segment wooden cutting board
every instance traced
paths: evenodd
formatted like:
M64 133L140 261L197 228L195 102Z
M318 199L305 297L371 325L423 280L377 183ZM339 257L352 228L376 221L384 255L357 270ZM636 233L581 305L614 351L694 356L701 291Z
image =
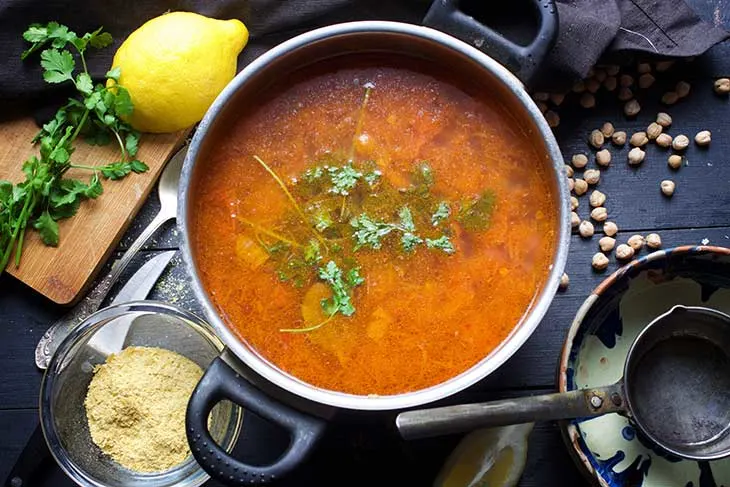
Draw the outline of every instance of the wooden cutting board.
M83 201L75 217L59 221L60 241L58 247L48 247L42 243L36 231L28 230L20 265L17 269L12 259L7 268L8 272L54 302L61 304L70 304L78 300L108 257L152 189L167 159L182 142L188 130L170 134L143 134L140 143L137 158L149 166L149 171L143 174L131 174L120 181L102 180L104 192L98 199ZM0 124L0 178L16 182L23 181L21 166L26 159L38 150L29 143L39 129L32 119L22 119ZM75 144L76 150L72 156L74 163L84 165L103 165L117 160L119 156L118 147L110 145L102 147L89 145L79 139ZM89 171L71 170L66 175L88 181Z

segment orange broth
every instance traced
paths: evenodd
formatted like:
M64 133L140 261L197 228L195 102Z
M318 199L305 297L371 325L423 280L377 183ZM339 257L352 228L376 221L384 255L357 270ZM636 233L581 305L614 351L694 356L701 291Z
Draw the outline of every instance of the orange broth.
M246 111L232 126L197 175L191 210L192 246L202 281L221 317L236 334L277 367L316 387L360 395L391 395L422 389L445 381L471 368L500 344L521 321L546 279L555 249L557 212L549 164L501 100L449 81L418 64L349 63L344 67L308 71ZM381 249L362 248L353 252L365 282L353 290L352 301L357 311L351 316L335 315L323 327L306 333L283 333L280 328L301 328L312 324L303 317L303 303L316 278L300 288L279 280L270 258L255 237L256 230L239 218L286 235L307 235L309 228L289 230L281 218L293 209L284 192L253 156L258 155L295 193L296 179L326 153L348 151L354 146L354 161L373 160L389 185L406 188L416 165L427 160L434 176L433 193L450 201L475 196L487 189L495 193L495 205L487 230L469 233L455 223L450 227L455 253L450 255L422 247L408 254L397 247L397 238L386 237ZM362 111L365 81L375 84ZM328 293L315 293L315 303Z

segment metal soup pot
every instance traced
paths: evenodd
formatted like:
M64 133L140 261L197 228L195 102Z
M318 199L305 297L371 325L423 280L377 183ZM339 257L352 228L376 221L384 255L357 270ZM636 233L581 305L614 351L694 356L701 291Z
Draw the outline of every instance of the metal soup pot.
M193 455L210 475L228 484L265 483L287 474L306 458L320 437L328 420L339 411L397 411L437 401L465 389L490 374L515 353L534 331L551 303L566 262L570 233L567 180L563 172L563 160L553 134L520 80L496 60L468 43L429 27L395 22L364 21L334 25L305 33L275 47L254 61L235 77L214 102L199 126L191 143L181 177L178 223L182 234L182 252L192 278L193 290L203 306L207 318L227 346L227 350L211 364L192 395L187 412L187 433ZM421 390L391 396L371 396L347 394L315 387L279 369L236 335L219 315L199 275L196 256L191 246L191 222L194 217L191 191L199 171L205 170L207 155L215 150L221 135L228 131L232 121L241 115L240 108L253 103L271 84L305 65L347 54L369 52L390 56L422 59L469 82L475 82L508 105L510 110L541 150L544 159L534 162L552 167L552 177L544 183L552 186L558 215L555 250L549 275L522 319L503 343L468 370L440 384ZM540 20L537 38L528 47L513 44L461 12L451 2L440 0L433 4L424 23L449 31L497 57L526 81L532 78L540 61L552 44L557 22L552 2L534 0L534 9ZM287 451L272 464L264 466L248 465L231 457L215 443L206 428L207 415L214 405L226 398L288 430L291 440Z

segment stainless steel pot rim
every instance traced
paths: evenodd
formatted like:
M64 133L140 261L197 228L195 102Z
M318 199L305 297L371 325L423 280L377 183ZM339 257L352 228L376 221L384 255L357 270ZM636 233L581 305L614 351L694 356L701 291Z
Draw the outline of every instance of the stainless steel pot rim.
M181 251L192 277L192 286L203 307L206 316L221 338L235 355L258 374L275 385L300 397L325 405L356 410L397 410L421 405L448 397L474 384L494 371L516 352L532 334L545 314L557 289L566 262L570 235L567 181L562 177L563 161L559 147L547 123L519 80L499 63L475 48L449 35L424 26L388 21L360 21L333 25L306 32L271 49L252 62L232 80L216 99L197 128L184 164L179 192L178 224L182 234ZM193 261L188 231L189 184L202 141L237 90L250 79L260 74L281 55L333 37L365 34L397 34L420 38L449 48L454 54L470 58L505 84L533 120L547 148L547 154L553 165L558 185L559 217L555 256L547 280L521 321L501 344L483 359L466 371L440 384L421 390L390 396L356 395L317 388L279 369L242 342L221 319L202 284Z

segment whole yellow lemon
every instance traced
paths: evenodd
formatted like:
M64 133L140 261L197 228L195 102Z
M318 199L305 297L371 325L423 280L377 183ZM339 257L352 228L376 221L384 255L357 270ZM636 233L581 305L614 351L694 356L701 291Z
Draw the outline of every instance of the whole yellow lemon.
M135 108L128 121L135 129L145 132L172 132L188 127L201 120L206 111L220 92L235 75L237 68L237 57L248 41L248 30L240 20L219 20L188 12L173 12L151 19L136 30L124 41L115 54L112 67L121 69L119 83L128 90ZM106 86L112 86L114 82L110 80Z

